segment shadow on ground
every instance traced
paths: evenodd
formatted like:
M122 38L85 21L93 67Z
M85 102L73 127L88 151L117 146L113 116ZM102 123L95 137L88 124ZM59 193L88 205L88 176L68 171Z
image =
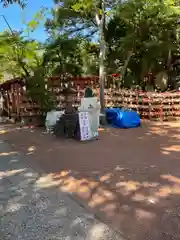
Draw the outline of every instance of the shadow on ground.
M4 240L22 239L31 240L56 240L60 239L69 240L95 240L106 239L119 240L119 237L105 225L96 220L93 215L87 212L74 201L67 196L68 195L57 190L55 183L49 181L47 182L45 177L36 173L29 167L18 153L12 152L6 147L6 154L3 154L2 149L4 150L4 144L0 143L1 156L0 157L0 238Z
M135 240L143 240L148 239L159 240L180 239L180 207L179 203L180 199L180 131L178 122L160 123L145 123L141 128L135 129L107 129L100 132L100 140L94 142L82 143L65 140L60 140L43 133L39 130L20 129L7 127L1 135L5 140L13 146L13 151L20 151L24 153L32 166L42 169L46 174L46 184L51 181L64 192L73 193L74 197L107 223L122 232L127 238Z

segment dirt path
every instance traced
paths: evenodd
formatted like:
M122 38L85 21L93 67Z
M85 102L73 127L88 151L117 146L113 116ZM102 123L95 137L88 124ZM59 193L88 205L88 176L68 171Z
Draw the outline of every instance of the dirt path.
M90 213L84 208L66 194L61 191L57 191L57 187L48 179L47 183L44 175L39 174L29 167L25 157L17 153L12 153L10 145L5 143L0 140L0 153L6 152L7 153L11 152L9 155L1 155L0 158L0 239L3 240L70 240L123 240L123 238L106 225L94 218L93 214Z
M110 129L100 132L100 140L86 143L82 143L66 140L60 140L43 133L39 130L17 129L10 127L8 132L2 132L4 140L14 145L14 151L24 152L33 166L37 165L45 171L48 178L53 179L63 191L70 193L93 212L107 223L120 231L128 238L134 240L144 240L148 239L159 240L180 239L180 143L180 134L179 123L146 123L141 128L125 130L115 129ZM33 163L31 157L33 154Z

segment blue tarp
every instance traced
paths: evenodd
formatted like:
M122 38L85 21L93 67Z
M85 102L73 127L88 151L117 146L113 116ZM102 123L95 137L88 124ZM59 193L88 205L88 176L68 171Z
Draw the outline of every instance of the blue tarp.
M125 111L121 110L118 108L110 108L112 109L107 109L105 110L107 121L110 124L114 127L119 128L134 128L140 126L141 123L139 115L134 111Z

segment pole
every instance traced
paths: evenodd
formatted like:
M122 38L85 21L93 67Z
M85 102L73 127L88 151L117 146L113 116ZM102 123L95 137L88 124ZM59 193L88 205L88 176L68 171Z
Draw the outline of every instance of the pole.
M5 16L1 14L0 16L3 17L3 18L9 29L12 35L14 35L13 31Z
M104 0L101 0L101 8L102 12L99 26L100 42L100 47L99 64L99 74L100 92L100 97L101 113L104 113L105 104L104 103L104 92L105 74L105 63L106 45L104 33L105 27L105 5Z

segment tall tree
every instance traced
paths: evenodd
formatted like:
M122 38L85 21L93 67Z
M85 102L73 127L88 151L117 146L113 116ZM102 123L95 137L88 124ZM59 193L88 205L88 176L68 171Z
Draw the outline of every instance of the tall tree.
M96 1L92 0L71 0L67 1L55 0L56 5L53 11L53 19L48 21L46 25L49 33L53 34L57 34L57 32L61 34L66 34L69 36L80 35L84 37L92 39L97 36L100 44L99 63L99 68L100 90L100 97L101 107L102 113L104 110L104 92L105 70L106 46L105 37L105 33L107 20L106 17L110 11L112 11L114 6L113 1L109 0L100 0Z
M159 71L158 66L164 67L165 65L170 66L170 59L169 54L177 51L178 47L178 37L176 33L179 32L179 28L178 21L180 8L175 3L175 1L168 0L163 2L159 0L152 3L152 1L140 0L128 0L130 1L125 1L121 4L108 24L108 29L106 39L108 43L109 55L111 62L119 62L121 71L121 76L124 77L128 65L133 66L132 62L134 62L133 72L138 73L138 79L143 80L145 74L149 71L155 72ZM123 61L124 57L126 61Z

